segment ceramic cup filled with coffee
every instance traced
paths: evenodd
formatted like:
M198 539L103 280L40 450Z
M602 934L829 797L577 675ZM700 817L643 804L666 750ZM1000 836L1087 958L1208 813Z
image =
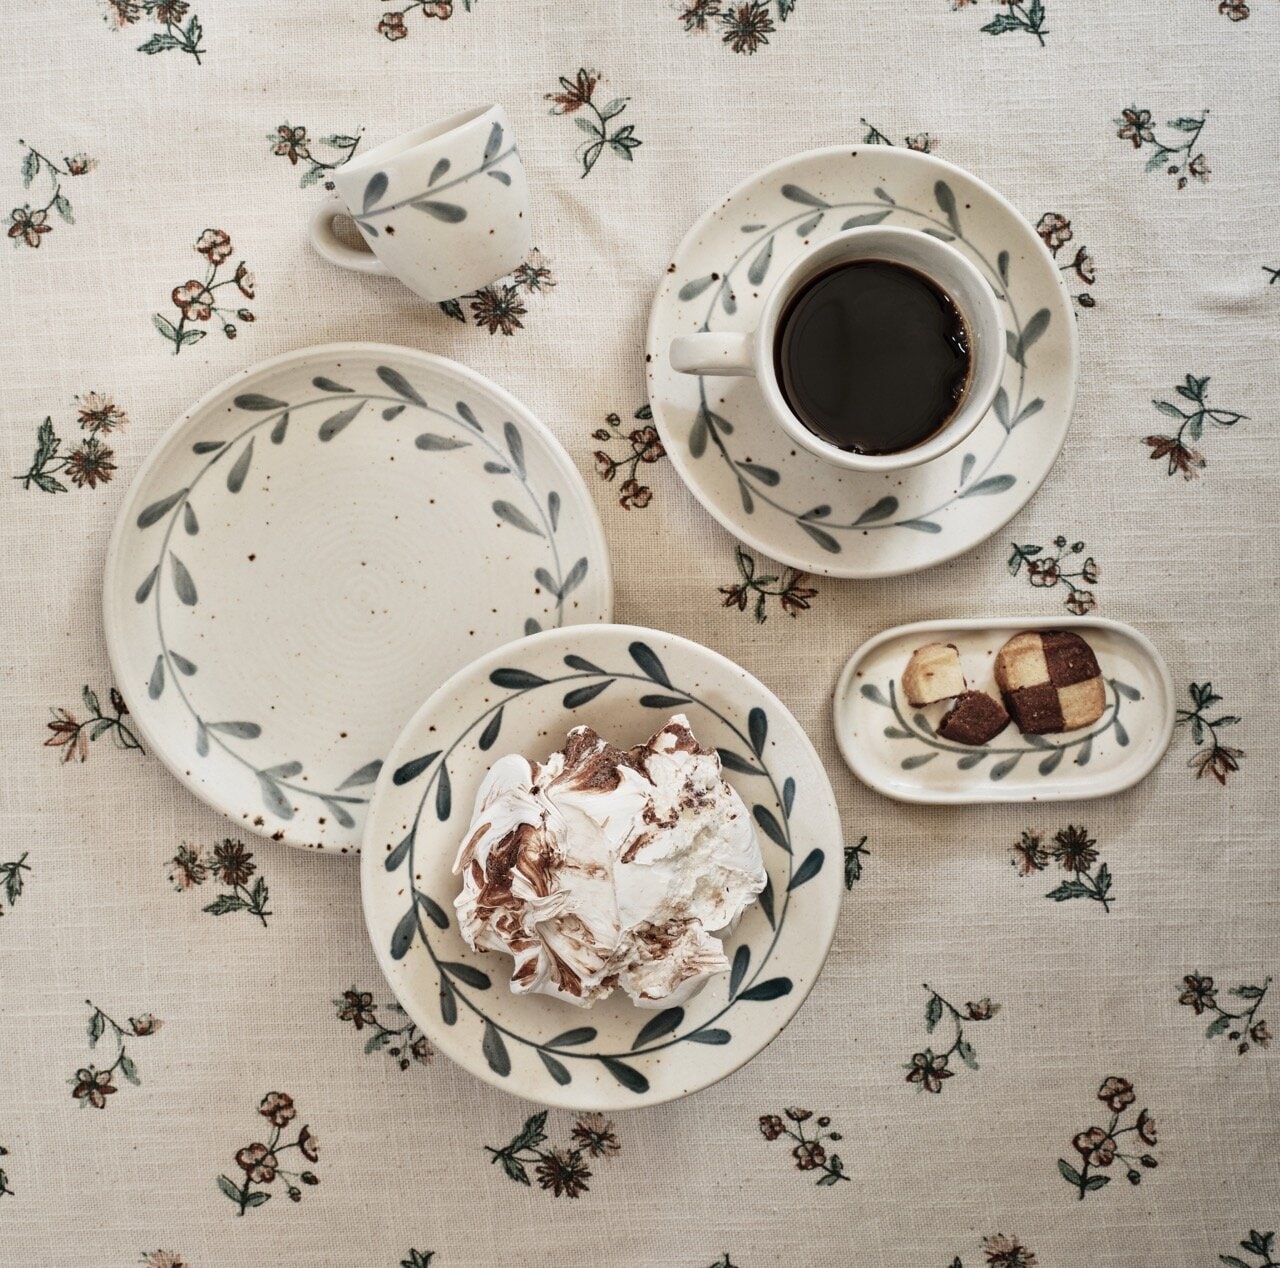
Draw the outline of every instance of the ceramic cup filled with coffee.
M975 429L991 407L999 387L1005 356L1005 336L1000 304L990 284L967 257L943 240L909 228L861 227L840 233L803 251L778 278L767 297L758 327L752 332L702 332L674 339L669 354L677 372L706 375L754 375L778 424L801 445L834 464L854 470L885 471L927 463L957 445Z

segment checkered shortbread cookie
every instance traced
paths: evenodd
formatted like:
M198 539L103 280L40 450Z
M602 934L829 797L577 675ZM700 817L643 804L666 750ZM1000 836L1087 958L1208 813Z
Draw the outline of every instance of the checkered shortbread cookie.
M1059 630L1018 633L1003 646L996 657L995 676L1007 710L1023 733L1040 734L1073 730L1095 723L1104 711L1105 695L1099 665L1090 646L1079 635Z

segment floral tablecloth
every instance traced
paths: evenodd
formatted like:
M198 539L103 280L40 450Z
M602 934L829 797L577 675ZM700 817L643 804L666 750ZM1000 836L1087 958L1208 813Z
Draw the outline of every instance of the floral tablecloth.
M832 1265L1258 1268L1280 1261L1278 921L1275 575L1280 235L1276 233L1278 0L1183 0L1145 9L1050 0L926 0L908 7L819 0L418 0L320 0L295 8L246 0L83 0L10 9L4 52L7 222L0 357L4 660L0 955L0 1262L17 1266L429 1265ZM246 835L192 798L140 744L105 660L98 596L106 539L126 483L181 408L237 368L308 343L357 338L402 343L460 358L518 394L552 427L592 484L616 563L617 619L671 629L727 653L776 690L816 740L844 814L845 909L826 972L792 1026L750 1066L690 1100L608 1119L533 1108L453 1068L393 1005L363 934L355 859L315 857ZM912 577L862 584L801 575L736 546L674 477L643 400L642 343L649 299L688 223L750 172L791 152L828 143L910 145L964 165L1006 193L1054 252L1082 338L1080 395L1066 448L1043 489L1007 528L960 560ZM1103 802L942 809L897 806L858 785L837 757L828 700L843 658L879 627L942 615L1098 613L1136 623L1165 652L1180 699L1172 751L1142 786ZM376 141L485 98L507 106L532 180L538 249L513 277L436 309L387 280L335 271L311 254L302 229L330 171Z

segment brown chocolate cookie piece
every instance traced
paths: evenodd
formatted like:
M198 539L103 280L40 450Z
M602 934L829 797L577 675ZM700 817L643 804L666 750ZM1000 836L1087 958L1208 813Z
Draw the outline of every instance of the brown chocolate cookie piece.
M958 743L977 746L987 743L1002 731L1009 723L1009 715L999 702L985 692L967 691L956 698L955 702L940 721L937 732L940 736Z
M1040 635L1047 668L1049 681L1055 686L1060 688L1100 677L1100 668L1091 647L1081 636L1071 632L1060 630L1045 630Z
M1058 732L1066 729L1064 715L1059 699L1058 689L1049 683L1045 682L1002 693L1005 705L1020 730L1026 734L1042 734Z

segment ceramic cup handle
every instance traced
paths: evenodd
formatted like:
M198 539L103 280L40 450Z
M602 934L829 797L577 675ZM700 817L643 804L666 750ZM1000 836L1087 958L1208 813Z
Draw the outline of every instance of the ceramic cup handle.
M386 267L371 251L354 248L338 238L333 229L333 221L336 216L347 214L345 208L337 200L331 199L320 204L312 214L309 227L309 234L313 246L320 255L339 267L369 273L387 273Z
M670 349L670 364L677 372L713 376L735 376L755 374L752 350L754 335L748 332L705 332L678 337L672 341Z

